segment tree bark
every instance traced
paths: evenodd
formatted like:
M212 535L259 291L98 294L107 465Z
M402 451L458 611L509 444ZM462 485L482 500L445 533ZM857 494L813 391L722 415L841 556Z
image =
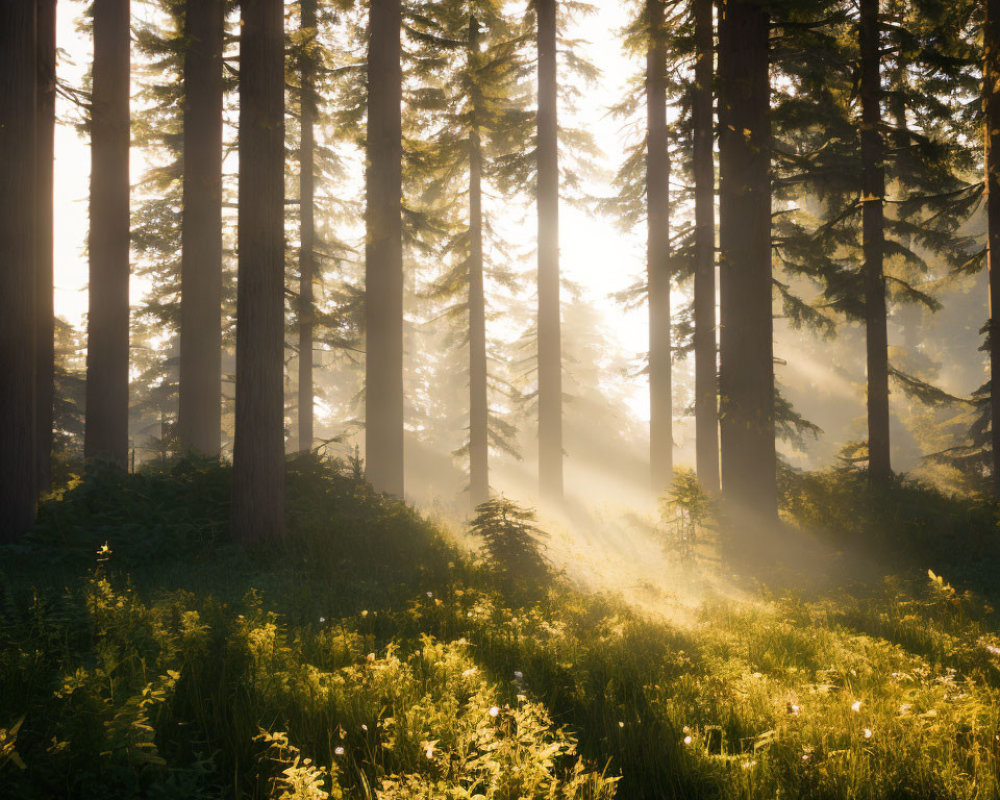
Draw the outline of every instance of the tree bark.
M997 396L996 388L1000 383L1000 319L996 316L1000 310L1000 0L986 0L986 16L984 28L984 62L985 158L986 172L985 185L987 216L987 260L989 276L989 323L991 387L992 463L992 485L994 498L1000 498L1000 403L995 400Z
M368 104L366 222L366 453L368 478L377 490L401 497L404 491L403 311L402 208L402 135L401 0L371 0L368 60Z
M859 40L861 59L860 93L862 108L862 123L861 128L863 241L867 359L869 451L869 479L873 484L884 485L891 479L886 290L883 268L884 246L884 203L885 185L880 105L882 97L880 67L879 0L860 0Z
M182 230L180 369L178 433L182 450L217 455L221 448L222 300L222 145L224 8L222 0L187 0L185 9L184 106L184 176Z
M752 514L760 522L776 519L777 505L774 400L771 241L770 154L769 16L755 0L725 0L721 9L719 28L719 57L721 289L721 401L722 484L726 503L739 512Z
M36 169L36 186L37 264L35 293L36 301L36 334L35 343L36 365L36 475L38 492L47 492L51 487L51 458L53 439L54 391L54 226L53 215L56 106L56 0L37 0L37 49L38 71L37 80Z
M3 379L0 390L0 544L16 540L34 521L36 493L35 349L36 323L35 280L36 272L35 202L36 172L36 85L38 72L35 3L21 0L0 0L0 181L0 369Z
M284 284L284 122L283 3L279 0L243 0L240 54L239 225L235 429L233 462L232 525L234 537L246 543L282 537L284 530L285 469L283 424Z
M549 501L560 501L563 496L562 393L559 249L559 179L557 101L557 39L556 0L536 0L538 67L537 152L538 258L538 393L539 415L539 475L541 496Z
M695 186L695 274L694 278L696 465L699 482L707 493L717 495L720 489L719 463L718 362L716 331L715 222L715 172L713 146L714 134L713 94L714 56L712 0L692 0L696 48L695 83L692 98L693 150L693 171Z
M300 277L298 317L299 358L298 363L298 451L311 452L314 439L314 398L313 361L315 257L314 162L316 106L315 83L315 57L309 48L314 42L317 24L316 0L302 0L300 23L305 39L299 65L301 80L301 137L299 154L300 176L300 251L299 255Z
M647 284L649 324L650 457L651 482L654 493L662 493L672 481L673 473L671 342L671 260L669 231L670 219L668 131L667 126L667 57L665 35L665 9L663 0L647 0L646 10L649 33L646 80L647 118Z
M94 61L91 118L90 231L89 240L90 265L86 404L85 456L107 458L125 468L128 454L130 218L129 214L130 102L130 0L95 0L93 10Z
M469 136L470 160L470 192L469 317L470 373L470 496L473 507L489 500L488 429L488 379L484 274L482 197L483 159L479 118L480 108L477 103L478 95L473 94L472 125ZM479 53L479 27L476 18L472 16L469 29L470 61L474 62Z

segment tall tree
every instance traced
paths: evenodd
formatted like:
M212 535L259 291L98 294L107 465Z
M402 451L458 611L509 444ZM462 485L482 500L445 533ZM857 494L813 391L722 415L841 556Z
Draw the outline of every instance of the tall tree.
M92 102L90 112L91 152L89 253L90 257L85 450L86 458L105 457L125 467L128 451L129 355L130 193L129 168L130 146L130 0L95 0L93 8L93 29L94 49Z
M714 32L712 0L692 0L695 52L694 85L692 91L692 169L695 187L695 244L694 309L696 468L699 481L704 490L714 495L720 490L716 310L715 250L715 171L713 145L714 139Z
M769 15L758 0L725 0L719 18L719 60L721 315L721 415L722 481L724 497L732 506L766 520L777 516L773 342L771 241Z
M37 57L38 61L37 92L36 155L37 160L36 183L37 266L35 290L36 304L36 332L35 343L36 365L36 424L37 488L42 493L51 487L51 456L53 444L54 408L55 319L54 314L54 222L53 218L56 100L56 0L37 0Z
M992 485L994 497L1000 497L1000 400L996 388L1000 383L1000 292L1000 0L985 0L983 93L985 117L985 187L987 214L987 264L989 275L989 330L991 381Z
M402 210L402 133L401 0L371 0L369 21L366 204L366 391L366 456L368 477L377 490L400 496L404 492L403 315Z
M315 319L314 283L316 275L315 210L315 141L316 103L315 74L316 70L314 42L317 28L317 13L316 0L300 0L300 27L305 37L299 59L301 102L299 163L300 219L300 246L299 261L300 275L298 315L298 451L311 451L314 439L314 410L313 347Z
M35 235L36 139L36 88L38 71L35 3L21 0L0 0L0 153L0 269L0 372L3 376L0 407L0 543L13 541L34 522L36 488L35 437L35 369L36 305L35 301L36 247Z
M538 73L537 146L538 288L538 350L539 476L541 493L546 499L559 500L563 497L562 390L559 246L559 176L557 97L557 0L536 0Z
M671 316L670 287L671 283L669 162L667 112L667 54L664 0L646 0L648 32L646 82L647 128L646 178L647 196L647 282L649 325L650 457L651 479L654 491L658 493L664 490L672 480L673 466L671 344Z
M184 165L182 227L180 357L178 435L181 448L215 456L220 450L221 422L222 322L222 151L224 0L185 0L184 101Z
M468 290L470 377L470 498L474 508L489 499L489 418L485 290L484 281L484 252L482 200L483 160L481 122L484 100L479 86L474 83L470 86L471 123L469 133L469 285ZM469 22L468 60L471 73L480 66L479 22L473 13Z
M285 487L283 378L284 328L284 46L282 0L243 0L240 46L239 231L236 366L236 394L232 500L232 528L235 536L246 543L283 536Z
M867 356L869 476L872 483L885 484L891 477L889 415L887 308L884 269L884 211L885 179L883 156L881 103L882 99L879 21L879 0L861 0L859 27L860 65L860 94L862 106L861 138L864 272Z

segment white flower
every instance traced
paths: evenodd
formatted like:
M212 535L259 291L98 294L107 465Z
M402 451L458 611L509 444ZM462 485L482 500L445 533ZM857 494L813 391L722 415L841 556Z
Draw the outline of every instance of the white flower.
M345 750L343 746L339 746L334 749L334 754L337 756L342 756L345 754Z
M873 733L871 729L869 728L865 728L863 732L863 735L865 739L869 739L872 737Z
M498 716L499 712L499 708L496 706L492 706L489 710L489 715L494 718Z
M862 705L862 700L858 700L853 703L851 707L852 711L856 712L860 712Z
M368 732L368 728L367 724L362 724L361 727L362 731L367 732Z
M523 673L520 671L516 671L513 673L515 680L519 681L523 680Z
M326 622L326 618L322 616L320 617L319 618L319 622L320 624L324 624Z
M683 743L687 746L691 745L693 740L691 735L687 735L683 740Z

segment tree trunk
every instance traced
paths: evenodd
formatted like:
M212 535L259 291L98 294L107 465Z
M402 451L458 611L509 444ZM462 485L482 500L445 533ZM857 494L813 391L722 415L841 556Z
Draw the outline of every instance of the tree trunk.
M473 507L489 500L488 445L488 381L484 271L482 198L483 160L479 119L478 95L473 97L472 120L469 143L470 151L470 201L469 307L470 381L470 496ZM470 60L474 69L479 51L479 26L474 16L470 21Z
M315 86L315 57L308 47L314 43L317 24L316 0L301 0L301 26L305 39L299 66L301 78L301 136L299 156L300 174L300 249L299 259L300 275L298 318L299 349L298 374L298 451L311 452L314 439L313 335L314 325L315 235L314 194L314 161L316 105Z
M769 15L755 0L726 0L719 22L720 132L721 326L721 416L722 480L724 496L729 506L764 523L776 517L777 505L774 400L771 244L770 138L768 51Z
M536 0L538 66L537 155L538 255L538 393L539 415L539 474L541 495L548 500L560 501L563 495L561 328L560 311L559 240L559 180L557 102L557 43L556 0Z
M658 494L664 491L672 480L673 469L671 343L671 305L670 301L671 263L669 234L670 214L669 181L670 169L668 143L666 85L667 58L664 26L665 10L663 0L647 0L646 11L649 28L646 82L647 116L647 283L649 323L650 459L652 489Z
M368 110L366 216L367 228L366 251L366 453L368 477L377 490L401 497L404 491L403 314L402 213L402 135L401 0L371 0L368 63Z
M715 193L713 89L714 60L712 0L692 0L695 29L696 62L694 91L692 97L693 148L693 170L695 186L695 275L694 279L696 464L699 483L706 492L715 496L720 490L719 463L719 436L716 319L715 242Z
M218 455L221 446L222 274L222 145L224 7L222 0L187 0L185 9L184 108L184 175L182 237L179 415L178 432L181 448L208 455Z
M284 329L284 120L283 6L281 0L243 0L240 54L239 225L235 430L233 464L232 526L234 537L246 543L283 536L285 487L283 377Z
M1000 162L1000 75L1000 0L986 0L986 18L984 28L985 61L984 66L985 145L987 226L987 257L989 280L991 398L996 397L995 389L1000 383L1000 321L996 316L1000 307ZM1000 498L1000 402L991 401L993 488L994 498Z
M36 86L38 67L36 56L36 4L19 0L0 0L0 181L0 357L0 461L0 544L13 541L27 530L34 520L36 493L35 351L36 321L35 285L36 265L35 215L36 165Z
M869 451L869 478L873 484L884 485L891 479L886 297L883 267L884 241L884 203L885 185L880 105L882 96L880 69L879 0L860 0L860 28L862 125L861 130L864 280L865 284L865 317L867 341L867 360Z
M54 225L53 216L56 103L56 0L37 0L37 55L38 65L37 86L36 169L37 237L35 293L36 301L36 334L35 343L36 365L36 475L38 492L47 492L51 487L51 456L53 440L54 390Z
M130 218L129 214L130 100L130 0L95 0L93 10L94 61L91 124L90 228L89 243L90 264L86 404L85 456L107 458L125 468L128 454Z

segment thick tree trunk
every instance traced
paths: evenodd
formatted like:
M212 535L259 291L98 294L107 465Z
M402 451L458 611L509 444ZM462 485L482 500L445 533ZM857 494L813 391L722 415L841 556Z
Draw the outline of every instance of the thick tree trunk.
M539 474L541 495L548 500L560 501L563 496L562 396L559 243L559 185L557 95L557 43L556 0L536 0L538 65L537 157L538 255L538 393L539 415Z
M482 197L483 159L478 104L474 102L472 127L469 140L470 154L470 192L469 315L470 375L470 496L473 507L489 500L488 443L488 381L484 271ZM479 26L474 16L470 22L470 60L475 60L479 52Z
M776 518L777 505L774 400L771 244L770 142L768 50L769 20L767 12L754 0L727 0L722 6L719 26L720 136L721 326L721 415L722 481L724 496L730 507L764 522Z
M37 47L38 73L37 77L36 182L37 267L35 292L36 302L36 467L37 486L39 493L51 489L51 456L53 440L54 366L54 246L53 215L56 102L56 0L37 0Z
M402 211L402 135L401 0L371 0L368 63L368 80L366 292L366 454L368 476L376 490L399 496L404 493L403 310Z
M219 453L221 445L222 274L222 136L224 7L222 0L187 0L185 11L185 33L187 44L184 62L184 174L182 240L179 416L178 433L182 449L213 455Z
M239 225L235 430L233 464L232 527L234 536L245 543L283 536L285 487L283 376L284 332L284 120L283 5L281 0L243 0L240 54Z
M693 170L695 185L695 275L694 279L696 464L699 482L706 492L715 496L720 490L716 312L715 246L715 174L713 144L714 135L713 92L714 56L712 0L692 0L695 29L696 62L695 67L695 83L692 98L693 149Z
M130 0L95 0L93 10L94 61L91 125L90 227L89 244L90 264L86 404L85 456L107 458L125 468L128 454L130 217L129 213L130 101Z
M298 450L305 453L312 449L314 438L314 404L313 357L315 254L314 175L316 102L315 89L315 57L309 49L304 49L299 64L301 79L301 137L299 154L300 176L300 251L299 255L300 277L298 317L299 358L298 363ZM301 28L307 42L311 44L315 37L317 22L316 0L301 0Z
M0 386L0 544L13 541L27 530L34 520L36 492L35 352L36 320L35 284L36 266L35 218L36 165L36 87L38 68L36 57L36 11L34 3L21 0L0 0L0 177L0 373L3 377Z
M652 489L658 494L666 489L672 480L673 469L671 343L671 261L669 231L670 218L668 133L667 129L665 11L663 0L647 0L646 7L649 29L646 81L647 119L647 281L649 324L650 461Z
M1000 311L1000 0L986 0L986 19L984 27L984 42L985 56L984 71L985 143L987 227L987 256L989 279L991 398L997 397L996 387L1000 384L1000 320L997 316ZM994 498L1000 498L1000 402L992 399L991 406L992 440L992 483Z
M880 105L882 97L880 70L879 0L860 0L860 28L862 124L861 128L863 239L868 386L869 478L873 484L883 485L891 479L886 294L883 267L884 241L884 203L885 185Z

